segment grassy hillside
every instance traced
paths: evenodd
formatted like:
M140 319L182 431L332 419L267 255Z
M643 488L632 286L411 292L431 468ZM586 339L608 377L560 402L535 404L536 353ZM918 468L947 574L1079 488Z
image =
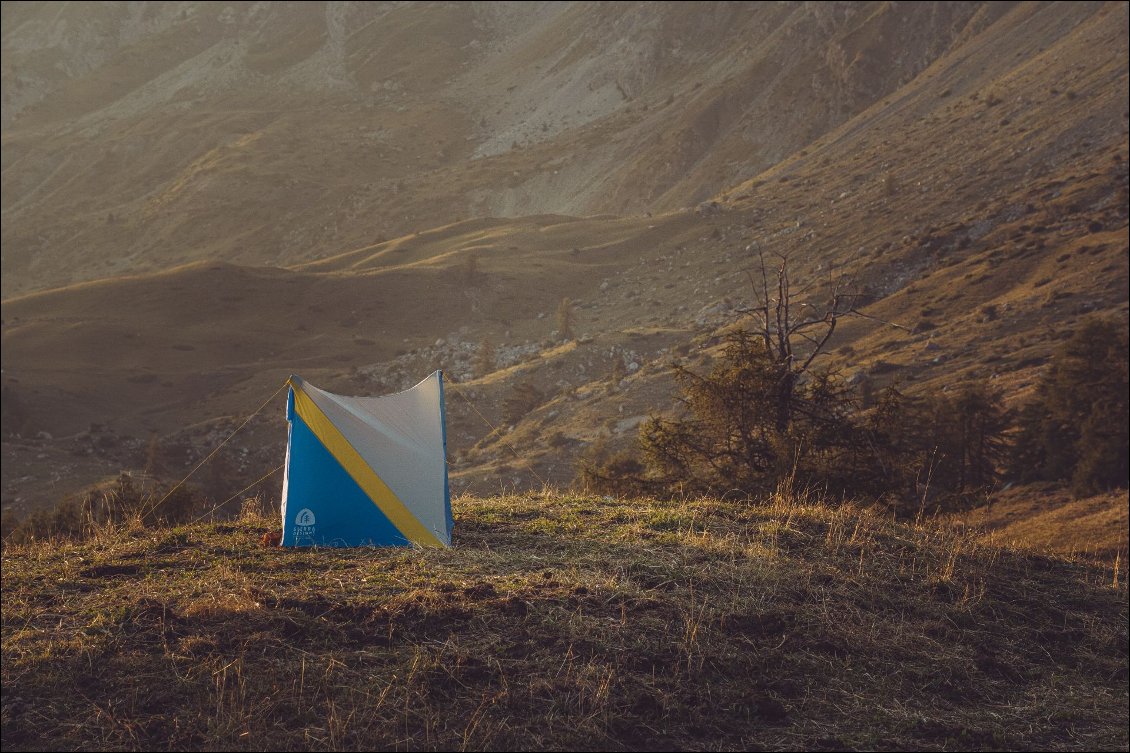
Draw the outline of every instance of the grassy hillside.
M717 500L673 502L545 495L456 500L455 547L441 551L360 549L310 551L261 548L257 540L277 521L250 516L239 522L108 533L86 543L4 548L3 559L3 656L2 739L4 749L531 749L1127 749L1127 590L1107 569L982 546L973 538L944 529L895 524L866 512L781 499L763 507Z
M1127 559L1130 508L1127 490L1118 490L1076 500L1064 487L1048 484L1035 484L1021 487L1015 487L993 495L991 503L959 516L963 524L982 533L986 540L1033 551L1112 562L1117 557L1124 563Z

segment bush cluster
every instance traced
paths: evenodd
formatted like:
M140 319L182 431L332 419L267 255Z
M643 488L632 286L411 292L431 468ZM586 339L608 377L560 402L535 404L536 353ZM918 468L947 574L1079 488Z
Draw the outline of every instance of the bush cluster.
M1016 412L1005 410L1002 394L980 383L939 394L910 397L891 387L876 394L870 382L849 386L833 371L815 370L799 375L775 359L759 335L740 329L726 336L723 355L704 376L678 364L673 367L681 391L673 417L653 417L641 427L636 452L612 454L601 448L581 460L579 482L586 488L605 493L742 495L761 499L785 483L820 490L833 497L878 499L902 513L959 509L978 503L1004 481L1070 480L1078 495L1127 484L1127 335L1115 323L1091 320L1061 349L1043 378L1037 398Z

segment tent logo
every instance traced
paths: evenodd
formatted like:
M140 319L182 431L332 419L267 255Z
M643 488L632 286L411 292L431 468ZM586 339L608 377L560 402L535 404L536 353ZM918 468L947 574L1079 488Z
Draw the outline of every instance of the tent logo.
M293 532L295 540L302 540L309 539L314 536L315 530L315 514L308 508L303 508L297 514L294 519L295 525Z

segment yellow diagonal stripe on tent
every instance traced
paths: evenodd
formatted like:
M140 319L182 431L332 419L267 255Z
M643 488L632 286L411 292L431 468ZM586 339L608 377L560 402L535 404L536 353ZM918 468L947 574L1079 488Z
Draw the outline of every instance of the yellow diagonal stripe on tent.
M300 387L294 388L294 410L312 432L338 461L359 486L373 501L395 527L411 542L424 546L444 547L442 543L408 510L397 496L373 470L325 414Z

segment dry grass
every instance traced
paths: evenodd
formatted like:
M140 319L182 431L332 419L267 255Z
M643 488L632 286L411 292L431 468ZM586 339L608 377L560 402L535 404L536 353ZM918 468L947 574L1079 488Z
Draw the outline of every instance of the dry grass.
M3 554L3 749L815 749L1127 749L1127 591L1099 568L990 548L951 530L895 524L864 511L780 499L766 507L713 499L672 502L537 495L456 501L456 546L447 550L278 550L256 545L274 521L249 516L237 523L121 532L86 543L8 547Z
M1076 498L1066 489L1056 484L1037 484L1021 487L1015 487L994 496L991 504L954 517L970 530L979 532L985 541L1021 550L1082 558L1109 565L1118 560L1124 569L1127 562L1128 530L1128 494L1126 490L1116 490L1081 499Z

